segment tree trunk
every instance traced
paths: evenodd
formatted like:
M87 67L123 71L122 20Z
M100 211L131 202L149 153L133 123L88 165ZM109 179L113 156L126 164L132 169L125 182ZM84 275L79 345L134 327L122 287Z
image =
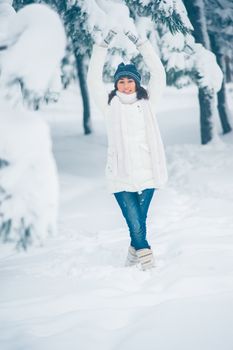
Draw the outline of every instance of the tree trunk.
M188 13L188 16L193 26L194 30L192 33L197 43L201 43L206 49L210 49L210 42L207 29L206 18L205 14L204 1L202 0L183 0L185 6Z
M233 56L232 54L232 59L231 61L230 54L225 56L226 72L226 83L228 83L233 82L233 63L232 65L233 60Z
M91 128L90 109L89 96L86 81L86 75L84 63L84 58L82 55L76 54L75 53L77 71L78 75L81 94L83 102L83 122L84 132L86 135L91 133Z
M213 132L212 133L213 127L213 122L212 117L214 114L214 110L215 106L214 101L214 97L212 93L210 92L208 88L200 88L198 92L199 103L200 109L200 124L201 138L201 142L203 145L206 144L211 141Z
M216 56L217 61L224 74L223 81L221 89L218 93L217 95L218 101L218 109L221 123L223 131L223 134L225 134L233 130L229 122L230 118L230 112L227 103L226 88L225 84L226 74L226 69L225 58L222 52L221 53L221 48L219 47L217 39L215 35L210 34L211 45L213 51Z
M204 10L204 4L203 0L192 0L194 1L187 0L183 0L185 6L188 13L188 16L194 28L193 35L197 43L201 43L206 49L210 49L210 43L208 34L207 29L206 20ZM213 121L212 119L214 112L214 105L215 107L214 99L214 95L210 93L208 89L204 88L199 90L198 97L199 98L200 114L200 119L201 141L203 145L211 141L213 135L212 134L213 127L212 126Z

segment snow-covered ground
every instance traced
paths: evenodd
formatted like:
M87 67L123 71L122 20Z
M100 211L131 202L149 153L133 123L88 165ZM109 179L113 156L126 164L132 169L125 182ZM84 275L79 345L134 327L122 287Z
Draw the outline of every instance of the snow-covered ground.
M83 135L79 92L72 89L64 93L59 103L43 110L43 117L51 126L54 144L54 150L60 177L61 195L58 236L49 238L43 247L32 247L26 252L17 252L9 245L0 245L0 350L142 350L233 350L232 324L233 318L233 134L222 137L212 145L200 146L198 106L196 90L192 88L178 91L168 87L158 117L159 122L166 149L169 172L169 181L165 189L155 193L150 209L148 221L148 236L156 256L156 268L150 271L143 272L134 267L123 267L129 242L127 228L113 196L107 193L105 186L104 171L106 152L106 134L102 118L93 105L93 120L94 134L87 136Z

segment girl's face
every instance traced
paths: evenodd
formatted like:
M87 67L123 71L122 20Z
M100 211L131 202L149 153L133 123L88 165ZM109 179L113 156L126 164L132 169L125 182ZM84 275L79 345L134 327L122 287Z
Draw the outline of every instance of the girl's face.
M136 92L136 84L134 80L135 79L124 77L123 77L119 79L117 83L117 90L122 93L128 94L132 94L132 93Z

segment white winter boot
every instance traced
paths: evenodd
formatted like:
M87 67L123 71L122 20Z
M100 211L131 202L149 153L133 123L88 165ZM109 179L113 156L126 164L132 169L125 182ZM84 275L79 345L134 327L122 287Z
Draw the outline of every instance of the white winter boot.
M153 252L152 250L148 248L144 248L136 251L136 254L138 258L139 266L143 271L153 268L155 266Z
M138 256L137 256L135 248L130 245L128 249L128 254L126 259L125 266L131 266L135 265L139 262L138 260Z

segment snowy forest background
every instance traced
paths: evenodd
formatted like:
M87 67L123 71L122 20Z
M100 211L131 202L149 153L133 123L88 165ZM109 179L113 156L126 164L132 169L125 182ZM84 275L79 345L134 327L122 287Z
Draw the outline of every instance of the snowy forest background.
M44 1L0 0L0 275L1 281L0 304L0 348L5 349L86 349L138 349L145 345L150 349L168 350L172 349L231 350L233 346L232 324L233 256L233 157L232 117L233 103L233 2L228 0L96 0ZM121 61L133 61L142 73L144 86L148 82L149 74L139 54L122 33L125 28L149 39L160 56L167 74L167 90L158 112L158 119L165 145L169 174L168 187L155 195L148 224L148 231L155 250L156 270L145 272L123 266L128 244L127 229L116 204L106 191L104 181L104 167L106 156L106 134L102 116L90 97L86 80L88 65L94 42L116 26L119 32L109 48L103 76L106 86L110 90L115 69Z

